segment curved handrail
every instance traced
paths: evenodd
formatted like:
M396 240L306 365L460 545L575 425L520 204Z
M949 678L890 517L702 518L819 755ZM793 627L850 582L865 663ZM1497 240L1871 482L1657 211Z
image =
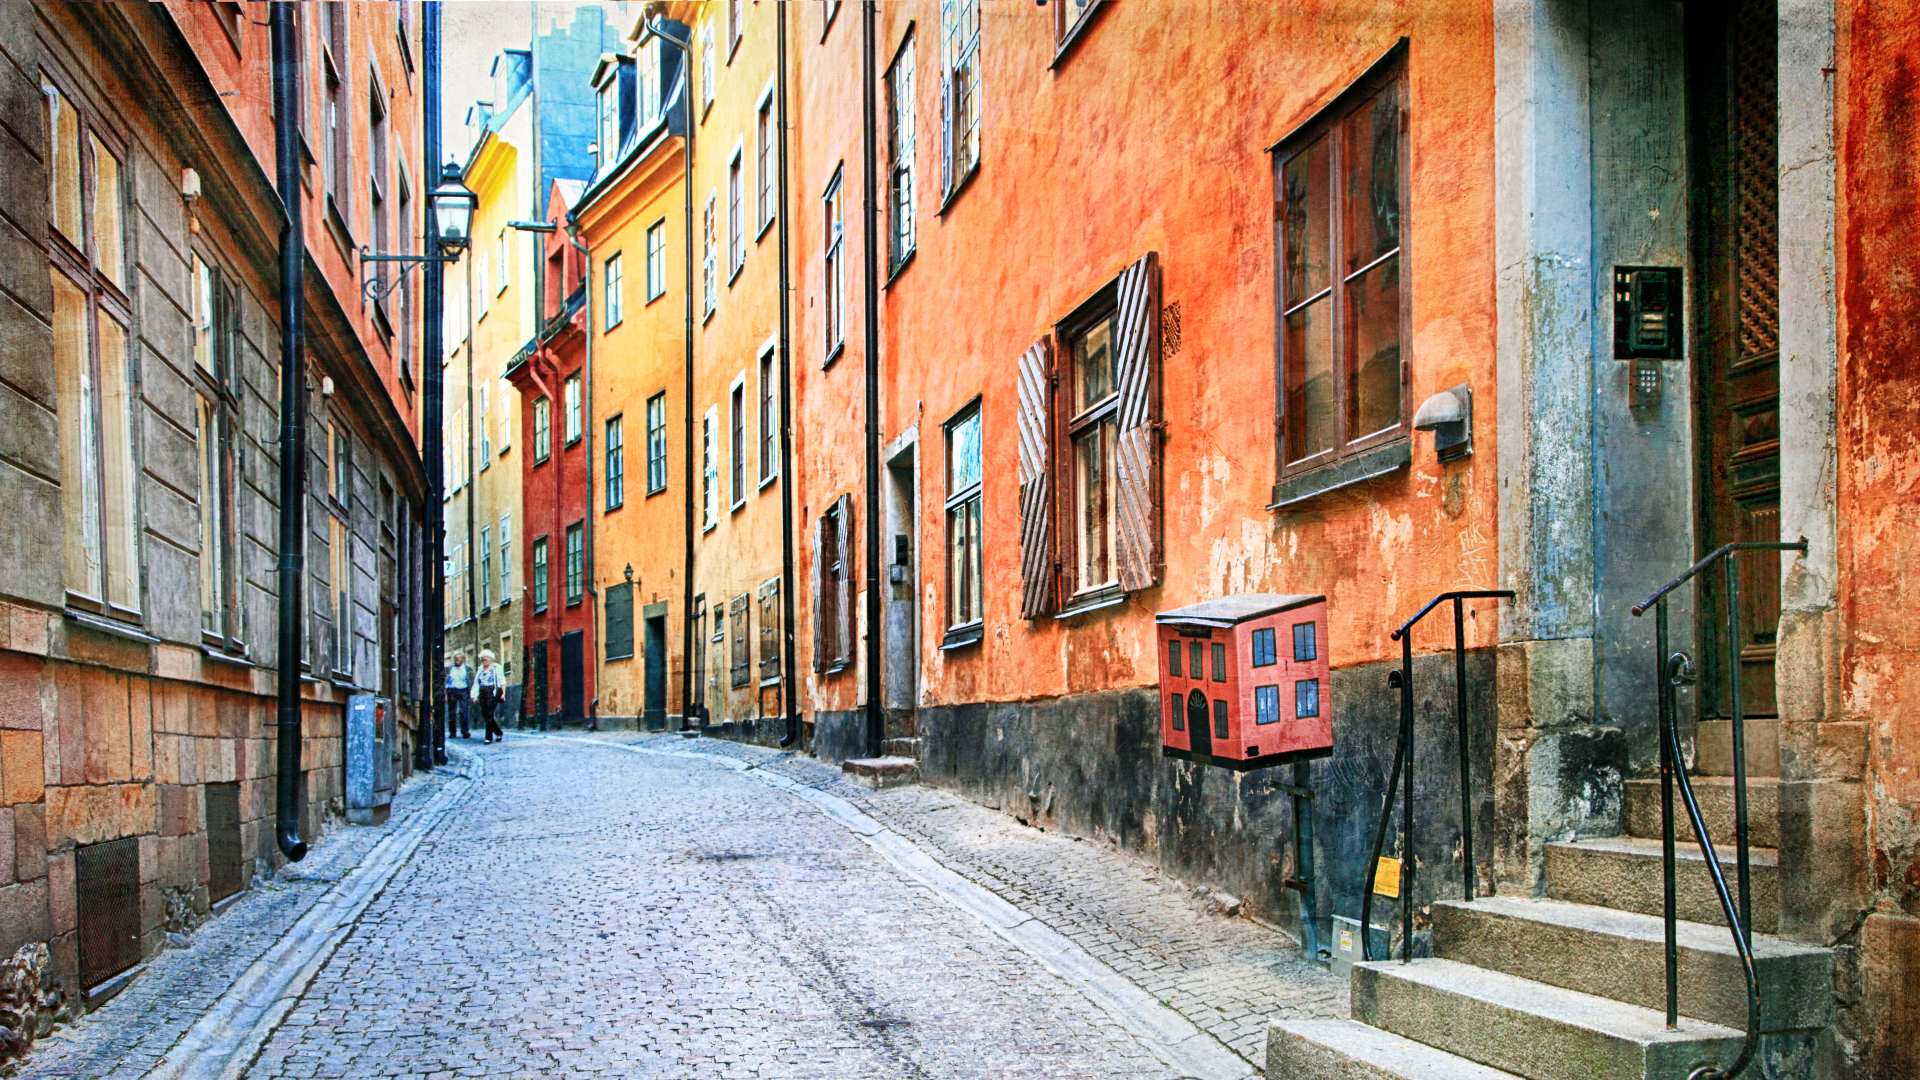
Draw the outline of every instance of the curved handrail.
M1363 960L1371 960L1371 914L1379 864L1395 801L1396 788L1403 787L1401 802L1403 817L1403 867L1399 889L1402 921L1402 960L1410 960L1412 943L1412 899L1415 870L1412 803L1413 687L1411 629L1440 604L1452 600L1455 632L1454 647L1463 853L1463 889L1466 900L1475 898L1475 871L1470 786L1470 753L1466 708L1463 602L1472 599L1513 599L1512 590L1454 590L1436 595L1389 635L1402 644L1402 666L1389 674L1389 685L1400 690L1401 720L1392 768L1388 779L1361 906L1361 953Z
M1740 551L1808 551L1805 538L1792 542L1733 542L1714 549L1630 610L1635 617L1656 610L1656 647L1662 805L1663 912L1666 958L1666 1019L1669 1029L1677 1026L1676 858L1672 798L1676 777L1681 798L1742 964L1747 994L1747 1025L1740 1054L1725 1068L1705 1064L1692 1072L1688 1080L1732 1080L1749 1065L1757 1049L1760 997L1751 938L1750 866L1747 822L1744 720L1740 673L1736 553ZM1677 728L1675 693L1679 685L1691 681L1693 659L1684 651L1669 652L1667 595L1721 559L1725 566L1730 717L1735 809L1735 839L1740 895L1737 905L1684 766L1678 767L1684 758Z
M1704 556L1646 598L1631 608L1633 616L1641 616L1657 602L1711 564L1733 552L1747 550L1797 551L1803 554L1808 551L1808 542L1803 538L1794 542L1734 542L1723 545Z

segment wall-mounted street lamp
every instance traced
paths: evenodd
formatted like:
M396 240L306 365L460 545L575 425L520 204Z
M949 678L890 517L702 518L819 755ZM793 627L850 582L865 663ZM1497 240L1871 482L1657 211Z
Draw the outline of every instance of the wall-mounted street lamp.
M434 234L430 240L438 251L418 254L376 252L369 248L361 248L359 254L362 263L363 293L368 300L378 301L392 291L409 269L417 265L452 262L469 246L472 220L477 203L477 195L463 183L461 167L452 161L444 165L440 184L429 195ZM389 279L383 274L371 273L375 264L402 263L399 273Z

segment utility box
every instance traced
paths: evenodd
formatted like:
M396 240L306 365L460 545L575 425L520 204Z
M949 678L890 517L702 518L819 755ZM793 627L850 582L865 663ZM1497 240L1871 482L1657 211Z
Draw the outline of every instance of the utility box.
M1358 920L1335 914L1332 918L1333 932L1333 947L1331 951L1331 967L1336 975L1345 976L1349 974L1353 965L1365 959ZM1390 928L1376 924L1371 929L1371 947L1374 958L1384 959L1389 956L1392 932Z
M389 699L371 694L355 694L348 698L346 733L346 810L349 821L357 825L377 825L387 821L396 783L394 752L397 742L397 717Z
M1218 598L1157 614L1164 755L1242 770L1265 767L1284 761L1328 754L1332 747L1326 600L1322 595L1255 593Z

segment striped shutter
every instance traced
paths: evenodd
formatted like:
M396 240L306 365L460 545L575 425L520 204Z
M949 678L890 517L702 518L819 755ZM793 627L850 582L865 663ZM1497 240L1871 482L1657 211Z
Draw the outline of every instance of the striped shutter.
M1053 611L1055 550L1053 541L1052 456L1052 360L1050 339L1042 338L1021 355L1018 366L1019 492L1022 590L1022 615L1029 619L1043 616Z
M1159 458L1160 274L1157 253L1150 252L1122 272L1118 281L1115 329L1117 357L1118 406L1116 440L1116 521L1115 554L1120 587L1131 592L1156 585L1162 572Z
M857 615L854 602L855 561L851 526L852 508L849 494L839 497L838 528L838 552L842 570L839 583L837 622L837 645L834 660L844 663L851 662L854 651L856 621Z

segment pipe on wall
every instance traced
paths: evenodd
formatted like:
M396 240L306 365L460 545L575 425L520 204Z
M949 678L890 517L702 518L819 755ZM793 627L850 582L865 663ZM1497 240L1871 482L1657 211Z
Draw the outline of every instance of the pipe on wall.
M422 518L426 533L424 619L422 710L417 733L415 767L429 771L434 764L444 762L444 678L445 526L443 502L445 485L443 444L444 380L441 361L444 357L444 267L431 258L422 265L422 455L427 477L426 506ZM427 0L422 11L423 171L431 179L440 176L441 138L441 6L438 0ZM435 235L432 199L422 200L423 236L431 251Z
M791 294L789 212L787 62L788 36L787 9L783 6L776 8L776 68L778 184L776 218L779 261L778 357L780 381L780 430L782 529L782 703L786 729L778 744L783 748L795 746L799 738L800 720L796 691L798 681L795 628L795 502L799 494L793 471L791 394L792 388L790 302Z
M304 562L306 443L306 385L303 352L303 294L304 240L296 106L300 84L291 8L272 4L270 18L277 185L282 203L279 290L281 325L281 428L279 497L277 749L275 836L278 848L291 861L303 860L308 848L300 833L302 775L301 766L301 687L300 656L303 644L301 599Z
M865 492L866 684L866 744L869 757L880 757L884 749L884 716L882 692L882 632L880 496L880 430L877 251L877 114L874 60L875 0L862 0L861 64L862 68L863 161L863 256L866 446Z

